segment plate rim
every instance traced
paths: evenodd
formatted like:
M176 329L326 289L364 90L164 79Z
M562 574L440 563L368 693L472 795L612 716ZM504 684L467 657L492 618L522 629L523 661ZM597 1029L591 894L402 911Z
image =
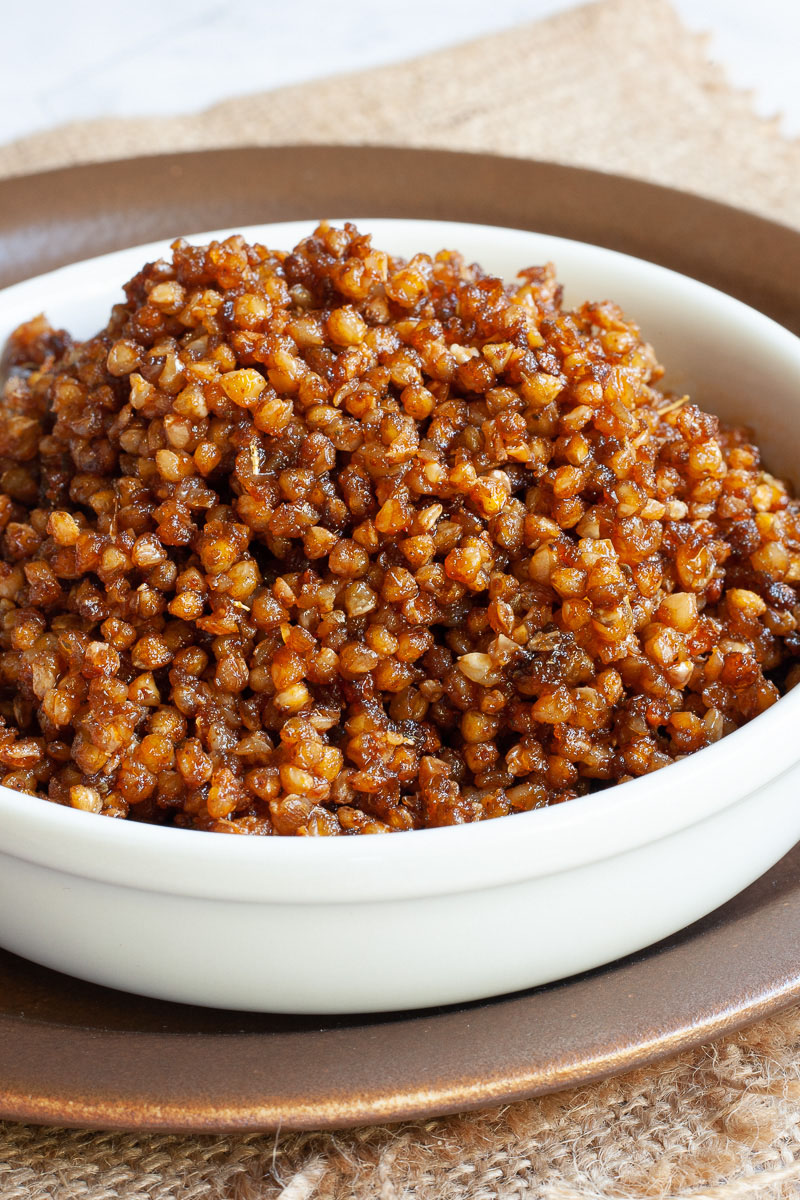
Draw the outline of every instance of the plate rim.
M219 1134L326 1131L437 1118L528 1100L584 1085L590 1085L633 1070L645 1068L716 1039L729 1036L800 1001L800 978L787 991L765 998L721 1020L711 1020L653 1042L577 1065L495 1080L490 1084L477 1080L451 1086L433 1095L426 1089L389 1091L347 1099L317 1100L296 1103L252 1101L243 1104L187 1103L186 1098L169 1100L154 1095L138 1104L118 1098L70 1094L34 1096L0 1087L0 1120L83 1129L96 1129L123 1132L194 1134ZM18 1023L0 1017L0 1040L7 1035L19 1037Z

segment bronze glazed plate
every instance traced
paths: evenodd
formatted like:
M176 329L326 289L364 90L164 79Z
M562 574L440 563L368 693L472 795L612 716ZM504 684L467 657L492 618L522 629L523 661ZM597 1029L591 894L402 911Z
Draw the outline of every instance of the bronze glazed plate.
M147 1000L77 981L0 951L0 1117L65 1125L194 1131L332 1127L438 1114L531 1096L643 1064L722 1034L800 999L800 846L748 890L691 928L631 958L558 984L464 1006L413 1013L346 1017L291 1017L220 1012ZM800 234L745 213L674 191L590 171L488 156L388 149L291 147L204 152L74 168L0 183L0 286L85 257L163 237L244 224L347 214L482 222L578 238L650 259L728 291L798 331L797 279L800 275Z

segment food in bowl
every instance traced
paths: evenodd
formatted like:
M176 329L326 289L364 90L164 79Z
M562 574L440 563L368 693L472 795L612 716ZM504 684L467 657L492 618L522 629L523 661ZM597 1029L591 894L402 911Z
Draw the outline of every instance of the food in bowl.
M417 830L412 837L232 837L198 828L136 820L109 820L0 785L0 946L46 965L106 985L176 1001L262 1011L331 1013L381 1011L460 1002L542 984L627 955L690 924L751 883L800 839L798 715L800 693L796 688L762 714L706 748L637 778L511 817ZM651 332L668 368L658 387L699 398L731 427L756 423L765 458L782 477L791 477L800 456L800 341L787 330L733 299L682 275L598 247L518 230L450 223L364 218L377 243L406 258L454 245L501 277L511 281L520 263L557 261L569 305L589 296L613 296ZM82 262L0 292L0 338L8 336L23 315L46 310L54 323L83 338L104 325L115 298L114 284L171 251L163 242ZM290 247L308 235L308 224L294 222L243 231L249 242ZM199 234L198 242L224 241L233 230ZM693 1012L690 979L686 1012Z
M357 834L463 824L548 806L657 770L720 739L771 706L797 676L800 512L786 485L765 472L751 435L658 388L662 368L636 325L608 300L565 309L553 267L528 268L510 286L451 252L395 260L356 230L323 224L288 254L234 237L202 247L174 242L171 258L149 264L131 280L104 331L80 343L36 317L11 336L0 421L0 678L2 784L90 812L217 832L318 835Z

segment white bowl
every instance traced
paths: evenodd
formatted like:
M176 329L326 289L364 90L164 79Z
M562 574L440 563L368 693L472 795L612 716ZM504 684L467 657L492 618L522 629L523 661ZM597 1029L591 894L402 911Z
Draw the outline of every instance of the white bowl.
M545 983L613 960L667 936L722 904L768 869L800 838L800 687L741 730L665 770L565 804L479 824L383 836L325 839L255 838L151 827L70 810L0 787L0 945L46 965L106 985L176 1001L241 1009L303 1013L393 1010L466 1001ZM639 322L669 369L667 381L728 421L753 424L771 470L790 477L800 454L800 341L774 322L719 292L652 264L581 243L513 230L425 221L359 220L380 246L402 254L453 247L510 279L523 266L555 260L570 300L613 298ZM79 336L101 327L123 281L167 247L160 243L104 256L15 286L0 294L0 341L20 321L41 310ZM310 230L308 222L247 228L247 235L287 249Z

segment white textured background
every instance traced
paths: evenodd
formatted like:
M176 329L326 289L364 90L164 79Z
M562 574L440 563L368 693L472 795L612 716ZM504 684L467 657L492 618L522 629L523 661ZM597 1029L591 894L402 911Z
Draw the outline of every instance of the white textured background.
M131 116L191 112L228 97L407 58L574 6L574 0L413 0L253 0L134 0L124 6L107 0L0 0L4 18L0 62L0 143L71 120L107 115ZM710 33L709 52L735 86L753 90L756 110L766 116L780 116L784 132L800 137L800 0L671 0L689 28Z

